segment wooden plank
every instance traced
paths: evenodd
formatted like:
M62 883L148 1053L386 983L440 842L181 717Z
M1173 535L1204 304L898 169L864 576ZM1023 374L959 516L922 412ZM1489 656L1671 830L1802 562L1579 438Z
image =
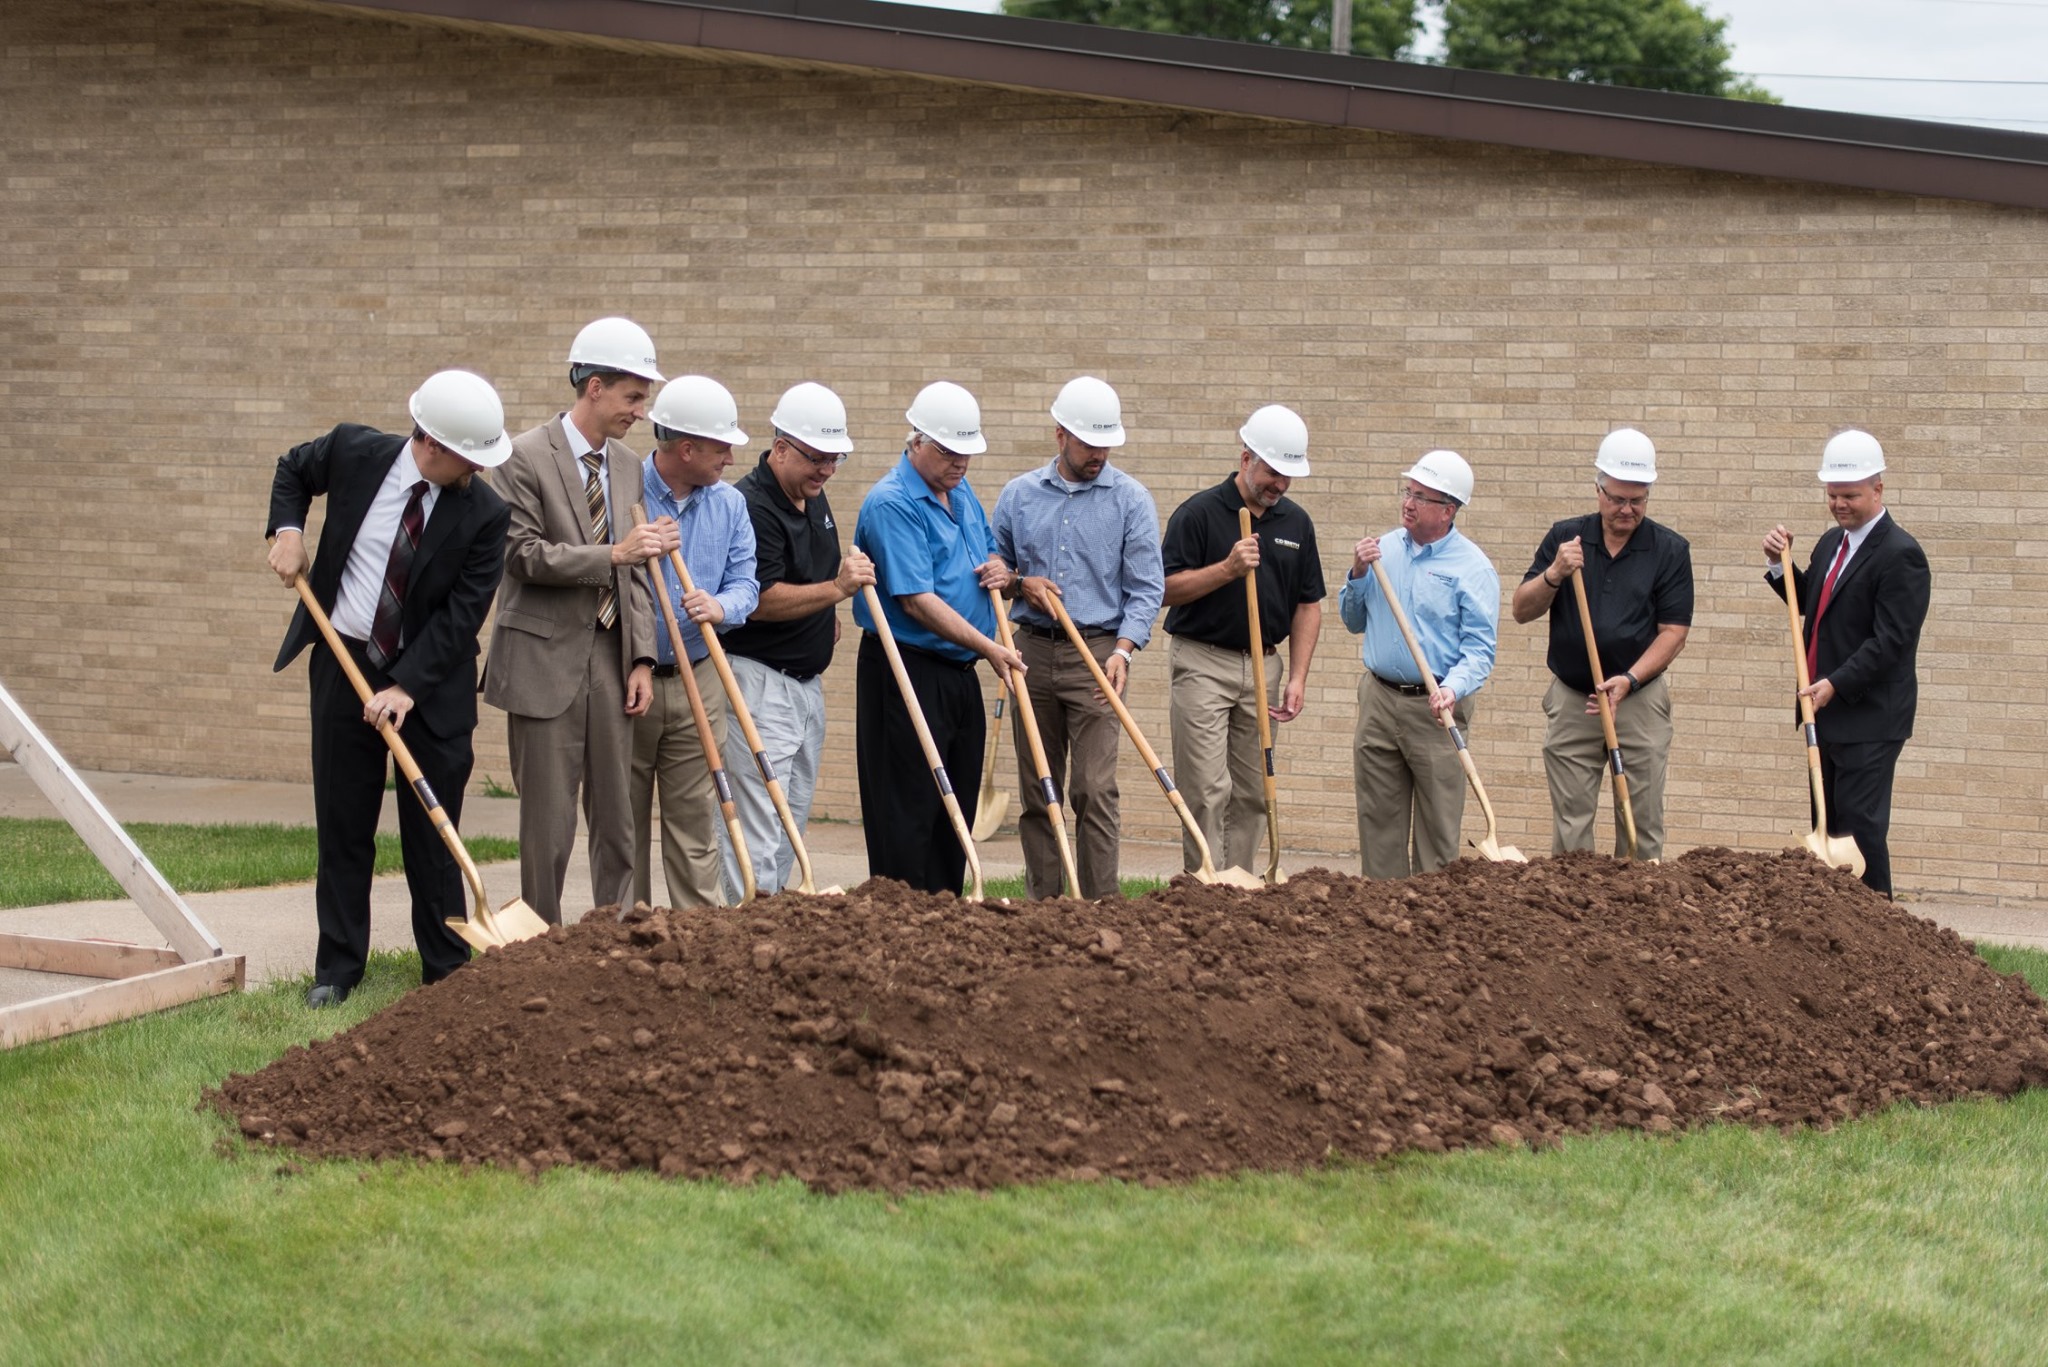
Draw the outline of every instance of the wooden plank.
M114 941L70 939L0 932L0 967L111 979L124 979L178 965L183 961L174 950Z
M0 1049L61 1036L207 997L239 991L243 983L245 961L240 955L188 963L0 1009Z
M222 957L223 948L58 752L4 687L0 687L0 738L14 758L186 963Z

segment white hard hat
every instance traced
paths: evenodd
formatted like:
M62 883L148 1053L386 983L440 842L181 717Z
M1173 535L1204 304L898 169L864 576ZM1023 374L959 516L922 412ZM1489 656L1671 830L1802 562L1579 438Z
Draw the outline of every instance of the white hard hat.
M1291 478L1306 476L1311 471L1307 457L1308 434L1304 420L1289 408L1279 405L1267 405L1253 412L1238 433L1243 445L1277 473Z
M1654 483L1657 477L1655 448L1650 439L1637 429L1624 427L1611 432L1601 441L1595 461L1596 470L1618 480L1647 485Z
M833 390L817 382L801 382L783 394L771 416L771 427L822 453L845 454L853 450L844 403Z
M921 390L906 413L906 418L916 430L956 455L972 456L984 452L988 446L982 432L979 406L972 394L960 385L947 381L937 381Z
M488 381L466 370L450 369L432 375L412 394L409 407L414 423L433 440L450 449L475 466L495 468L509 458L512 442L504 428L504 411L499 395Z
M668 382L658 394L649 410L649 418L655 428L657 440L671 440L678 434L734 444L747 442L747 434L738 427L736 402L730 392L716 380L701 375L685 375Z
M1080 376L1071 380L1061 389L1050 410L1058 425L1088 446L1101 448L1119 447L1126 442L1126 434L1121 421L1120 400L1115 390L1106 382L1090 376Z
M1885 465L1882 448L1875 438L1860 430L1848 429L1835 435L1826 444L1818 476L1823 483L1852 483L1870 479L1883 472Z
M607 317L590 322L578 334L569 350L568 361L572 367L587 366L599 371L628 373L655 382L665 379L657 368L655 347L648 332L624 317Z
M1405 478L1453 498L1462 506L1470 503L1475 480L1470 465L1457 453L1442 448L1426 452L1405 474Z

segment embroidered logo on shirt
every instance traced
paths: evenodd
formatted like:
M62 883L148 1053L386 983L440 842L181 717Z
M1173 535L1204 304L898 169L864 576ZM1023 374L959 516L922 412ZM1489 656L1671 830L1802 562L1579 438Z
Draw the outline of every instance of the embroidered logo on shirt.
M1297 541L1281 538L1276 536L1271 538L1273 544L1291 549L1297 550L1301 549L1301 544Z

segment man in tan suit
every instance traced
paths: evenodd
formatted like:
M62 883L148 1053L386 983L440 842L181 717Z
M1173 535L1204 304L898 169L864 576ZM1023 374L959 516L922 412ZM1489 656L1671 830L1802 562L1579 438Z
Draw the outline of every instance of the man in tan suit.
M486 664L484 700L507 711L511 770L520 797L521 895L547 922L560 924L563 887L575 835L579 787L588 834L592 905L631 904L634 866L629 788L633 719L649 707L655 658L653 609L639 566L679 546L674 524L631 527L630 508L641 499L640 458L620 440L646 413L651 384L661 381L647 332L624 318L604 318L584 327L569 352L573 408L518 436L494 483L511 510L504 579Z

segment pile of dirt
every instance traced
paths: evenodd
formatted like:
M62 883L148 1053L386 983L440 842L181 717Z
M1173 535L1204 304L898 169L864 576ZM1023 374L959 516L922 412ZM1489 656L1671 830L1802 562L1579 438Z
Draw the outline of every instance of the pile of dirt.
M1133 901L970 904L877 880L839 897L770 897L742 910L594 912L577 925L498 951L343 1033L227 1081L213 1100L250 1137L322 1156L423 1158L536 1169L571 1163L743 1180L790 1174L818 1188L928 1189L1103 1176L1149 1182L1469 1145L1554 1143L1564 1134L1628 1127L1667 1132L1721 1119L1773 1125L1826 1124L1901 1101L1931 1103L2048 1083L2048 1009L2019 977L1998 975L1957 939L1799 853L1767 857L1709 848L1657 867L1584 854L1517 865L1463 860L1432 876L1376 883L1318 870L1255 893L1187 881Z

